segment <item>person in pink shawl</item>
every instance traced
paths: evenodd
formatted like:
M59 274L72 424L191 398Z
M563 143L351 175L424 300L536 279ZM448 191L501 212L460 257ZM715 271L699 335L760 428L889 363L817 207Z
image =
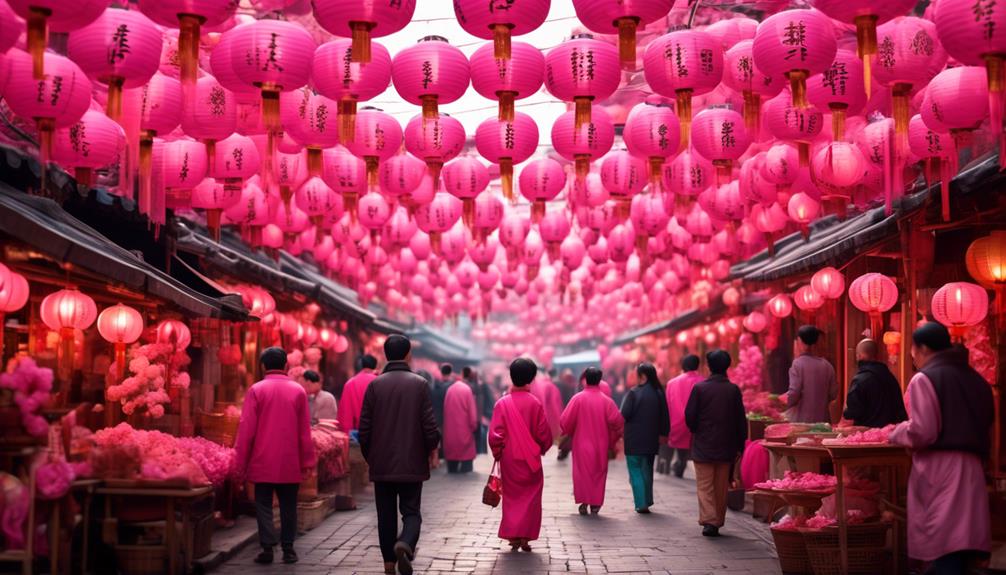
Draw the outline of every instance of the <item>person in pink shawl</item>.
M283 548L283 563L295 563L298 559L293 547L297 529L297 493L301 481L309 475L317 460L311 435L308 399L303 387L286 375L287 355L281 348L271 347L262 352L260 360L264 378L249 388L244 398L235 447L237 475L255 484L254 495L261 552L254 561L263 564L273 563L273 549L277 543L273 518L273 493L278 497L280 509L281 527L280 543Z
M991 546L991 519L983 463L990 451L990 432L994 419L994 402L990 384L968 364L967 348L952 346L949 333L943 325L931 321L913 332L912 358L919 371L912 378L907 389L909 420L898 425L890 435L890 442L913 449L912 471L909 478L907 511L908 553L911 558L931 563L927 574L961 574L971 572L969 564L989 553Z
M561 393L558 388L544 371L541 371L530 387L531 393L536 397L543 407L553 437L558 437L560 432L559 427L559 422L563 408L563 404Z
M360 417L364 396L368 386L376 377L377 359L368 353L361 358L361 370L346 382L339 404L340 418L340 426L347 432L359 429Z
M498 461L502 483L502 517L498 533L499 537L509 541L512 550L532 551L529 542L539 538L542 515L542 497L544 482L541 458L552 445L553 437L542 404L528 391L528 386L534 379L537 369L531 360L519 357L510 364L510 374L513 385L510 392L496 403L490 426L488 441L493 456Z
M459 379L454 382L446 391L444 403L444 434L443 441L444 457L447 461L447 467L448 473L467 473L473 471L473 461L476 457L475 434L478 424L478 411L473 392L467 383Z
M562 414L560 424L562 434L572 437L574 501L579 504L579 513L586 516L589 505L591 514L598 514L604 501L608 464L608 454L623 433L624 421L615 402L600 389L602 373L597 367L589 367L584 373L586 388L573 397Z
M686 469L692 440L692 435L687 426L684 417L685 409L692 390L696 383L705 379L698 371L700 364L700 358L690 353L681 360L682 373L669 381L665 390L670 422L670 431L667 443L672 452L676 452L676 459L673 464L673 471L676 477L682 478Z

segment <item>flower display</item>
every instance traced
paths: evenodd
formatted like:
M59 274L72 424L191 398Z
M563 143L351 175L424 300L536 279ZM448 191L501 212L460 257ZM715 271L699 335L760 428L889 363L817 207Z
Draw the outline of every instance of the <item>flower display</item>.
M37 498L48 500L54 500L63 497L69 490L72 483L77 476L75 468L63 459L56 459L42 463L35 469Z
M191 382L190 375L183 369L191 362L184 350L178 350L170 344L155 343L131 347L128 369L132 375L124 379L121 383L107 386L106 397L109 401L120 401L124 414L131 415L138 409L144 410L155 419L162 417L165 412L164 404L170 403L170 398L166 390L167 385L187 390ZM118 366L113 363L109 369L109 375L118 374Z
M787 471L782 479L773 479L755 484L755 488L759 489L774 490L818 492L826 492L833 491L837 485L837 481L835 475L827 475L810 472L801 472Z
M318 478L320 484L344 476L349 470L349 436L333 425L321 424L312 427L311 434L318 460Z
M874 428L831 439L824 440L824 445L865 445L888 444L890 434L895 428L897 424L891 424L882 428Z
M38 367L34 360L29 357L23 357L16 361L12 369L7 373L0 375L0 388L12 390L13 394L13 400L21 412L22 424L29 434L36 437L45 437L48 432L48 425L46 421L40 414L41 408L48 399L52 388L53 374L51 369Z
M744 389L742 392L742 397L748 419L764 421L780 421L784 420L783 412L785 409L785 405L777 394L773 394L765 391L758 391L754 389Z
M988 321L984 321L969 328L966 332L965 344L969 351L969 361L972 367L988 382L992 385L996 380L996 374L997 362L996 353L989 336Z

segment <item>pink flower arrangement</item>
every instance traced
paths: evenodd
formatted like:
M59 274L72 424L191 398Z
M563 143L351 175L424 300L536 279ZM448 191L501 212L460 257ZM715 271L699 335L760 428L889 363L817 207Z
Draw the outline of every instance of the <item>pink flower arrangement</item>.
M313 427L311 433L312 439L318 458L318 470L319 482L324 482L344 476L348 471L349 436L332 425L321 424Z
M185 479L192 485L205 484L222 485L234 475L235 451L202 438L179 438L156 431L136 430L126 423L122 423L115 427L99 430L94 436L98 448L120 450L126 454L133 452L138 454L139 478L158 480Z
M773 479L755 484L755 488L769 490L821 492L826 492L833 491L837 485L837 481L835 475L827 475L810 472L799 472L787 471L782 479Z
M969 351L969 361L972 367L977 371L992 385L996 382L997 357L989 336L988 319L968 329L966 337L966 346Z
M75 469L63 459L55 459L41 464L35 469L37 497L46 500L54 500L63 497L69 490L70 486L76 477Z
M145 409L150 416L156 419L162 417L165 412L164 404L170 403L170 398L165 389L166 385L187 389L191 383L190 376L184 369L191 362L187 354L182 350L176 352L172 345L155 343L132 347L130 353L132 358L129 362L128 368L132 375L118 384L109 385L106 390L106 396L109 401L120 401L124 414L131 415L138 409ZM110 368L110 374L118 374L118 366L113 364Z
M846 436L831 439L827 439L822 442L826 445L865 445L890 444L889 438L890 434L895 428L897 424L891 424L882 428L873 428Z
M740 336L739 345L739 360L735 368L729 369L729 379L744 391L760 391L763 384L762 372L763 356L761 349L754 342L751 334L745 333Z
M785 406L778 395L763 391L758 391L753 388L743 389L742 396L744 405L749 419L758 419L770 421L781 421L785 419L783 413Z
M295 349L287 354L287 358L288 368L296 367L302 365L304 357L304 355L302 351L298 349Z
M18 359L13 369L7 373L0 375L0 388L13 390L13 400L21 412L22 424L29 434L36 437L45 437L48 432L48 425L46 421L39 413L42 407L48 399L52 388L53 374L51 369L38 367L34 360L28 356Z

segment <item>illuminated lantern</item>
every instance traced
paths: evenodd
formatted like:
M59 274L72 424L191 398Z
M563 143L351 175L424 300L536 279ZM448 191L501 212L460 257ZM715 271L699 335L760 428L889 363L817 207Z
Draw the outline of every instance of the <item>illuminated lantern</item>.
M743 118L738 112L725 108L707 108L694 117L693 146L698 153L713 163L717 168L717 176L720 184L725 184L730 181L733 163L743 155L751 143Z
M902 340L901 332L896 331L888 331L883 334L883 342L886 347L890 363L895 364Z
M648 45L643 58L645 79L653 91L668 98L674 98L681 129L681 149L689 146L692 118L692 98L714 90L721 81L723 74L723 58L721 44L710 34L693 28L671 32L655 40Z
M168 344L172 346L176 352L186 350L191 343L191 333L187 325L180 320L168 319L160 322L155 329L157 342L163 344Z
M816 178L825 184L841 189L854 187L862 181L866 172L866 162L858 146L852 143L838 141L834 141L819 149L812 159L811 168Z
M575 162L575 173L578 180L583 181L589 172L591 162L604 155L610 150L614 140L614 126L610 117L601 107L592 108L588 121L578 129L575 125L575 112L567 112L559 117L554 123L551 130L551 140L554 148L564 159Z
M379 187L379 172L380 162L388 159L398 153L403 139L403 130L395 118L379 109L369 107L365 107L357 112L355 136L352 142L348 143L346 147L351 153L364 160L366 165L367 183L371 191L376 191Z
M758 68L767 74L777 77L786 77L790 82L793 106L800 109L807 108L806 87L807 79L814 74L824 72L834 60L837 50L837 43L832 22L825 14L813 9L792 9L779 12L763 20L759 26L753 42L753 57Z
M543 83L545 57L537 47L521 42L513 42L509 59L504 59L494 56L494 46L489 44L484 45L473 53L470 59L471 82L474 89L485 98L498 100L498 117L500 121L513 121L515 100L526 98L538 92Z
M219 242L221 217L225 209L232 207L241 200L242 187L234 185L230 186L222 184L213 178L207 178L192 189L191 202L191 208L206 210L207 227L214 241Z
M617 49L608 43L595 39L590 34L581 34L568 39L549 51L545 58L545 85L550 94L561 100L574 103L573 128L578 134L584 125L593 122L591 108L594 101L602 101L610 97L619 86L621 78L618 53Z
M779 78L775 78L760 71L754 62L752 51L753 39L747 39L736 43L724 53L724 69L722 79L724 85L731 89L742 93L744 101L743 115L749 132L757 138L761 124L761 103L778 95L784 86ZM743 19L733 19L723 22L730 22Z
M313 16L323 28L334 35L352 39L350 62L368 63L372 61L372 38L386 36L402 29L410 22L415 10L416 0L404 0L392 2L347 2L343 0L315 0L311 2Z
M800 226L806 238L808 232L808 226L817 216L820 211L820 203L808 194L804 192L799 192L792 195L789 201L787 210L790 218Z
M3 23L4 27L11 25L26 30L26 48L30 54L31 75L35 80L42 81L50 71L46 50L49 32L69 32L86 26L101 16L109 4L109 0L86 0L79 2L63 2L59 0L9 0L8 3L17 15L25 19L25 27L19 26L13 14L5 13L3 17L10 20Z
M46 296L41 302L39 311L42 321L50 330L58 332L61 346L58 360L59 370L63 375L68 376L73 366L74 342L74 330L85 330L95 322L98 314L94 300L76 289L69 288L57 291Z
M0 263L0 332L4 323L4 314L14 312L20 310L27 302L29 295L29 287L26 278L22 275L9 270ZM0 348L2 348L2 343L0 343Z
M959 150L970 146L970 133L977 129L989 114L988 89L988 81L985 71L978 67L961 66L943 70L932 79L927 87L920 111L923 121L928 128L936 132L950 132ZM996 131L997 138L1001 129Z
M834 60L826 70L813 76L808 80L807 95L809 103L821 110L827 109L831 114L833 142L844 140L846 118L860 113L866 104L867 99L863 81L863 63L852 51L839 49Z
M374 42L370 44L370 61L365 64L352 60L352 39L334 39L319 46L315 51L312 67L312 83L314 88L323 95L338 102L339 133L343 143L351 142L355 136L355 119L358 102L369 100L383 92L390 85L391 75L391 58L387 48Z
M975 281L986 287L996 291L996 311L1000 325L1006 320L1006 231L994 231L989 235L978 239L972 242L966 253L965 260L968 272Z
M677 153L680 142L680 125L676 114L670 106L662 105L655 105L644 102L633 107L626 118L622 135L627 148L631 154L649 159L651 185L660 184L662 177L662 167L665 161Z
M753 333L761 333L767 327L768 321L764 314L757 311L753 311L744 318L743 322L744 328Z
M237 121L237 103L234 93L226 89L212 76L207 75L200 78L195 84L194 104L185 108L181 118L181 127L188 136L203 141L207 149L207 154L211 161L215 161L215 142L228 138L235 130Z
M890 309L898 302L898 290L893 280L880 273L867 273L857 278L850 283L848 291L850 302L859 310L869 314L871 322L871 333L876 335L881 333L882 314Z
M950 182L956 170L955 166L957 161L955 145L950 133L931 130L924 122L921 115L917 114L909 122L908 142L912 154L923 159L924 163L924 173L927 181L927 185L932 186L936 180L940 180L942 216L944 221L950 221L950 204L949 200Z
M989 303L988 294L982 286L966 282L952 282L944 285L935 292L931 301L931 310L934 318L943 325L947 326L956 341L963 341L967 328L981 323L987 316Z
M547 202L556 198L566 185L566 172L558 162L549 158L542 158L530 162L522 168L519 178L519 187L522 195L532 203L532 222L539 223L545 215Z
M741 295L739 290L732 285L722 292L722 300L725 305L731 308L735 308L740 302Z
M221 25L234 14L238 5L231 0L143 0L139 2L139 9L156 23L166 27L178 29L178 54L181 82L188 88L194 86L198 76L201 26L211 27Z
M512 0L459 0L454 2L454 11L458 22L466 32L479 38L493 40L492 49L493 59L504 61L511 59L513 51L511 37L526 34L535 30L544 22L549 12L550 0L521 0L517 3Z
M617 31L619 39L619 56L622 68L634 71L636 63L636 32L638 28L666 17L674 4L674 0L649 0L639 1L609 0L573 0L573 5L578 19L587 29L600 34L610 34Z
M351 218L355 217L358 198L367 191L367 166L365 162L341 146L337 146L323 151L323 170L322 177L326 184L342 196L345 210L351 214Z
M466 136L464 128L458 120L446 114L440 114L437 118L427 119L420 115L413 117L407 125L404 131L404 141L406 150L414 156L424 161L433 181L435 191L439 191L441 169L445 163L455 158L464 147Z
M119 370L119 378L124 377L126 361L126 346L138 340L144 329L143 316L136 310L120 303L103 310L97 319L97 328L101 337L115 346L115 363Z
M815 292L828 299L837 299L841 297L845 290L845 284L844 277L841 272L833 267L826 267L814 273L811 279L811 286Z
M499 165L501 185L504 197L511 201L515 199L513 191L513 165L524 162L536 151L539 141L539 134L537 124L529 115L517 112L512 122L501 121L497 118L490 118L479 124L475 136L475 142L478 152L489 161Z
M766 307L773 316L780 319L788 317L792 312L792 300L785 294L778 294L766 302Z
M439 115L438 106L456 101L465 93L469 84L470 76L468 60L460 50L448 43L446 39L440 36L426 36L417 43L398 52L392 60L392 78L395 89L402 98L410 103L422 106L422 116L427 120L435 118Z
M121 126L105 115L89 109L78 122L68 127L55 130L51 160L68 169L73 168L75 177L79 186L90 187L93 181L93 170L99 169L115 162L125 145L125 134Z
M489 173L487 168L477 159L470 157L462 157L448 163L444 168L443 172L444 188L448 193L462 201L462 213L465 224L470 230L473 226L475 215L475 199L487 188L489 181Z
M825 302L825 298L810 285L804 285L797 289L793 296L793 300L796 306L800 309L807 312L813 312L823 306Z

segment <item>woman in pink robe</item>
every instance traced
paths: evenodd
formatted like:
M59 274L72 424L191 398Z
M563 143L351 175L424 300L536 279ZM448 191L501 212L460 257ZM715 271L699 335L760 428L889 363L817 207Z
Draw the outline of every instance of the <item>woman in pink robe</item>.
M603 393L600 387L601 371L591 366L585 372L587 385L584 390L573 397L563 413L560 422L562 433L572 437L574 499L579 505L579 513L586 516L588 505L592 514L597 514L604 502L608 463L608 453L622 435L624 422L618 408L612 399Z
M444 457L448 463L448 473L467 472L472 470L471 462L476 458L475 432L478 424L478 414L473 392L466 382L459 380L451 385L446 392L444 404L444 434L443 441Z
M540 374L536 380L530 385L530 391L537 398L544 410L548 424L554 438L559 436L559 422L563 408L563 403L561 393L557 387L546 374Z
M527 389L537 370L534 363L524 358L519 358L510 364L510 372L513 385L511 392L496 403L490 426L488 442L494 457L498 460L502 484L502 518L498 534L500 538L509 540L512 550L531 551L528 543L539 538L542 513L542 497L544 480L541 458L552 445L553 438L541 404Z

